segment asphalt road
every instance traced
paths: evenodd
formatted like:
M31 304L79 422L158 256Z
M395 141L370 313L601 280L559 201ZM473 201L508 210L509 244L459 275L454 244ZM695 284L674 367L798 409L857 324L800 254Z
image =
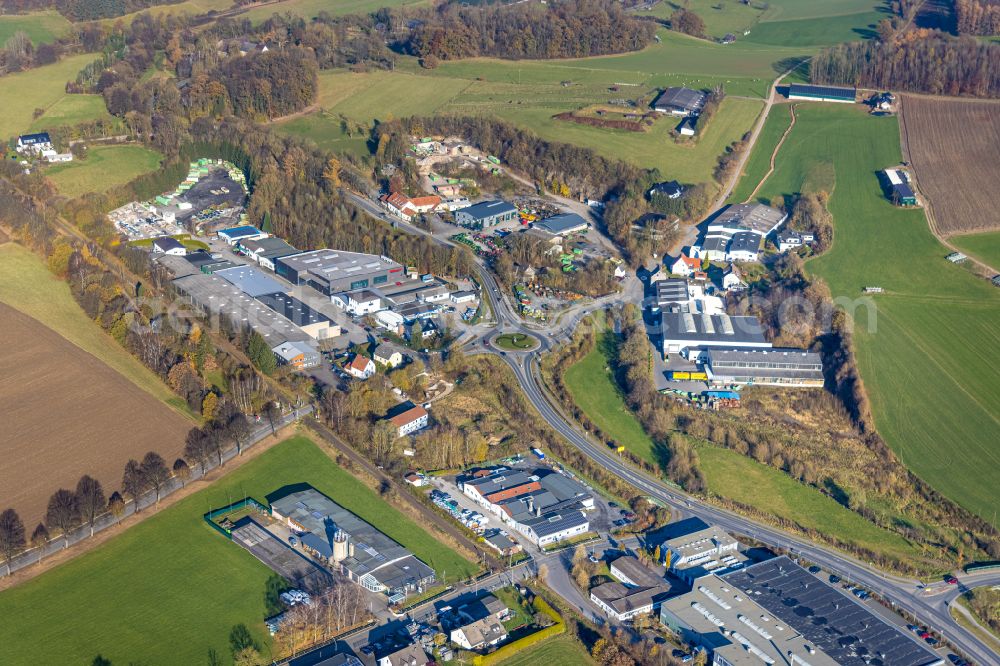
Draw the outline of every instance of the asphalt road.
M916 580L891 575L846 554L700 501L628 465L603 446L592 441L563 415L540 386L537 362L538 355L547 352L561 339L569 336L582 315L616 299L604 299L570 313L559 326L547 329L526 325L504 297L494 276L481 261L477 261L478 278L496 319L496 326L480 334L466 345L470 350L499 354L508 363L529 400L549 425L598 464L626 480L649 496L679 511L719 525L728 531L745 535L808 560L852 583L862 585L935 630L979 664L1000 664L1000 655L953 619L948 608L964 588L1000 584L1000 572L977 575L959 575L959 585L940 591L944 583L925 588ZM531 352L503 352L483 343L498 333L519 331L535 336L541 343ZM428 235L439 245L454 246L450 241L436 237L424 230L391 217L371 200L352 193L351 198L366 211L410 233ZM784 74L774 81L767 111L773 98L773 87L783 78Z

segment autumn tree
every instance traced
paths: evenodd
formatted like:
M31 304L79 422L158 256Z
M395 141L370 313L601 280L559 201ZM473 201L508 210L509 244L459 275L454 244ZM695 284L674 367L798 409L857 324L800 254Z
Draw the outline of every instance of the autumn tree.
M206 466L211 453L210 447L205 434L200 428L194 427L188 433L183 454L187 459L198 463L203 476L206 470Z
M157 452L149 451L144 457L140 466L142 475L147 485L155 490L156 498L156 502L159 502L161 491L170 478L170 471L166 464L164 459Z

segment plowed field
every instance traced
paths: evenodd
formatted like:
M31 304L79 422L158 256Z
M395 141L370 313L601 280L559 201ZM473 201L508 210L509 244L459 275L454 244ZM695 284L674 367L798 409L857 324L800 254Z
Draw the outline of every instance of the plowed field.
M1000 229L1000 209L994 202L997 184L1000 180L1000 102L993 100L957 100L905 95L901 106L900 127L905 154L909 155L920 192L929 199L937 233L942 236Z
M0 401L0 508L14 507L30 529L43 516L49 495L59 487L73 488L81 475L87 473L99 479L108 493L119 487L123 466L130 457L140 458L146 451L155 450L170 462L180 453L190 422L101 361L27 315L0 303Z

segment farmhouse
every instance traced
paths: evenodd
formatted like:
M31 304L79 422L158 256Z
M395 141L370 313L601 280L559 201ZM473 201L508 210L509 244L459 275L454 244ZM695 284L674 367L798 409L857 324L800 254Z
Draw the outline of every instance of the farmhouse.
M28 134L19 136L16 143L16 151L19 153L31 153L40 154L44 151L48 150L52 150L53 146L48 132L39 132L41 133Z
M657 195L665 196L670 199L677 199L683 194L684 188L677 180L667 181L655 184L648 190L647 195L651 198Z
M670 87L658 96L652 106L657 112L679 116L697 116L702 110L708 97L704 92L683 87Z
M168 236L163 236L153 239L151 249L153 254L163 254L175 256L186 256L186 248L177 240Z
M848 87L840 87L793 83L789 87L788 98L795 100L804 100L847 103L855 103L857 94L856 88Z
M270 235L253 226L247 225L240 226L224 229L217 232L217 237L226 242L230 245L234 245L238 242L266 238Z
M481 229L517 219L518 215L516 207L509 203L499 200L483 202L455 211L454 217L457 224L475 229Z
M889 623L847 594L817 578L784 555L723 575L710 575L697 580L693 591L662 602L660 620L685 641L708 650L711 663L735 666L758 666L762 664L808 664L812 666L868 666L879 655L895 666L932 666L945 663L943 659L897 626Z
M415 215L432 211L440 205L442 200L439 196L434 195L412 198L398 192L394 192L383 196L380 199L387 209L394 214L410 222Z
M402 437L417 431L427 426L429 416L427 410L420 405L410 403L399 406L397 409L391 411L387 418L397 430L397 436Z
M300 370L316 367L321 364L321 357L320 353L304 342L293 341L289 341L273 347L272 351L280 365L287 365Z
M273 271L275 259L296 254L301 252L282 239L272 237L267 238L237 241L236 248L263 268Z
M752 349L718 349L714 348L698 354L698 360L703 363L710 383L724 385L739 384L788 386L793 387L822 387L824 383L821 354L790 348Z
M359 379L366 380L375 374L376 367L373 361L369 358L360 354L356 354L352 360L345 366L346 371L351 375Z
M703 347L746 348L771 348L771 343L766 341L759 320L752 316L732 316L722 313L714 315L663 311L661 315L662 352L665 358L671 354L689 355L690 350Z
M361 289L356 291L334 294L331 298L333 304L354 316L360 316L377 312L383 309L382 297L377 293L368 289Z
M277 274L295 285L308 284L325 295L331 296L339 292L386 284L391 280L400 280L403 276L403 267L388 257L376 255L327 249L322 249L279 258L275 260L275 270Z
M573 233L580 231L586 231L590 225L584 218L575 213L561 213L533 223L532 228L541 230L561 237Z
M435 581L434 571L405 548L349 511L316 490L309 488L288 495L271 503L271 516L285 523L299 534L303 548L317 559L336 567L353 581L373 592L383 592L391 597L423 590Z
M305 303L285 293L271 293L262 295L256 297L259 302L286 318L314 339L321 340L337 337L341 334L341 329L325 315L313 309Z

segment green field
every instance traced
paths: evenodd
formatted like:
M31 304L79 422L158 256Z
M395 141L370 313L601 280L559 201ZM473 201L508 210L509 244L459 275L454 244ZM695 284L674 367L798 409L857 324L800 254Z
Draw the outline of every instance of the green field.
M332 16L371 13L383 7L413 7L429 4L427 0L285 0L278 3L254 8L239 17L247 18L254 22L261 22L269 18L276 13L283 15L287 13L308 19L318 16L322 11Z
M931 235L922 210L896 208L884 198L874 172L901 161L897 121L894 117L874 118L855 105L805 104L797 106L797 122L778 155L777 167L758 195L761 200L801 191L810 179L833 185L831 208L835 221L834 247L808 264L808 269L826 280L835 298L845 299L856 323L854 338L858 361L872 405L878 430L907 466L936 489L987 520L995 522L996 490L1000 483L1000 357L994 352L1000 342L1000 290L943 258L950 252ZM882 286L887 292L872 299L861 299L862 286Z
M755 26L744 39L750 43L795 47L811 47L833 45L838 43L871 38L875 33L875 27L879 21L890 16L886 11L870 11L818 18L772 21L763 21Z
M613 439L620 445L654 466L659 465L654 455L654 443L625 403L620 390L611 373L610 362L612 355L613 334L605 332L599 335L598 342L594 349L565 372L564 382L573 400L588 417L604 432L606 437Z
M536 666L541 663L547 666L588 666L594 663L584 646L569 635L563 634L544 641L499 663L503 666Z
M883 552L904 560L919 559L919 550L897 534L881 529L818 491L802 484L787 475L731 450L708 445L697 447L700 464L710 492L741 503L759 508L780 517L794 522L807 529L813 529L861 547Z
M232 625L243 621L265 644L263 590L270 570L248 553L204 524L202 513L248 495L264 501L266 495L286 485L307 482L411 548L420 557L451 578L473 572L474 565L434 541L424 528L412 523L355 478L335 464L307 438L299 436L286 441L204 489L126 531L95 550L0 595L0 610L6 619L0 630L6 664L84 664L99 652L114 663L202 664L209 647L228 653L227 636Z
M173 4L167 4L155 5L149 8L121 16L102 20L101 23L112 25L120 21L126 25L130 24L135 17L142 13L147 13L154 16L179 15L183 14L196 15L204 14L210 11L220 11L228 9L234 5L233 0L186 0Z
M55 164L46 168L45 173L54 183L60 194L73 198L89 192L103 193L113 187L126 183L139 176L157 170L162 156L157 152L138 145L108 145L88 148L86 158L66 163Z
M999 231L949 237L949 241L968 255L976 258L999 270L1000 264L1000 231Z
M8 15L0 16L0 47L17 32L22 31L26 33L34 44L50 43L67 31L70 26L70 22L55 11L47 11L22 15Z
M766 174L770 166L770 158L779 141L791 122L791 104L776 104L772 108L765 122L754 148L744 168L743 175L730 197L729 202L738 203L747 200L757 185Z
M56 63L0 77L0 99L4 100L4 109L0 116L0 137L10 138L31 128L40 126L32 119L35 109L49 109L70 97L65 91L65 83L75 79L78 72L95 58L95 54L80 54L65 58ZM77 107L70 115L77 121L108 117L105 107L88 101Z
M101 330L99 326L89 319L73 298L66 283L53 276L37 255L16 243L0 244L0 301L36 319L69 341L102 361L140 388L184 414L191 415L186 402L169 390L160 379Z

